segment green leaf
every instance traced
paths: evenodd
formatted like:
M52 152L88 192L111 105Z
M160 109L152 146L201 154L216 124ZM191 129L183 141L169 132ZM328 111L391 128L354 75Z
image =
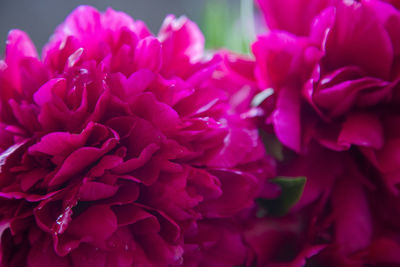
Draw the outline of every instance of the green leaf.
M281 193L279 197L275 199L258 199L258 203L260 204L262 208L258 213L259 217L264 213L270 216L283 216L287 214L294 204L295 204L299 201L303 192L306 181L306 177L278 177L271 180L271 182L278 184L281 188Z
M272 134L268 133L263 130L259 129L259 134L264 145L267 153L277 160L282 162L284 158L283 147L282 145L276 136Z

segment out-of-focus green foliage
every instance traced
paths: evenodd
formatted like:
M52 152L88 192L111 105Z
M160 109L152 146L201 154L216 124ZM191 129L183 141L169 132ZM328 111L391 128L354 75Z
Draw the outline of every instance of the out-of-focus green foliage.
M249 53L250 44L254 39L253 0L239 0L235 1L231 0L207 0L202 27L206 40L206 47L211 50L222 48L226 48L233 51L243 53Z
M277 177L270 180L270 181L279 185L281 189L281 193L279 197L275 199L258 199L259 205L263 208L259 214L260 218L266 215L271 216L275 216L277 217L286 215L290 211L291 207L295 205L300 199L303 192L306 181L306 177Z

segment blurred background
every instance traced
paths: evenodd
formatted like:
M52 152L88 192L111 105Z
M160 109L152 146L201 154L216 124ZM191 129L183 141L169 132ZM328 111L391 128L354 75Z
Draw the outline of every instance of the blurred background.
M167 14L184 15L195 21L199 25L206 37L207 42L206 46L210 49L216 49L220 47L225 47L238 52L248 52L248 44L254 37L254 27L253 4L252 0L88 0L84 1L72 0L0 0L0 54L3 55L7 34L10 29L17 28L27 32L35 44L39 53L55 29L73 9L82 4L91 5L102 11L109 7L127 13L137 20L143 20L156 35L164 18Z

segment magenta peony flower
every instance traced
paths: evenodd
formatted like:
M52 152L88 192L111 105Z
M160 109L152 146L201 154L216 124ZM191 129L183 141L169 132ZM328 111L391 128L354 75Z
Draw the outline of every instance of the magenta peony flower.
M290 228L277 233L276 241L264 246L258 236L267 235L272 228L269 219L256 220L249 229L252 239L251 244L259 266L274 263L291 266L362 266L399 266L400 225L396 216L399 206L400 160L398 156L400 132L398 128L399 81L400 75L399 60L400 12L392 5L383 1L372 0L356 1L322 1L320 5L302 5L305 1L293 1L285 16L280 16L277 1L260 1L260 6L267 12L266 17L272 31L260 36L252 47L256 60L256 77L260 88L269 93L264 101L257 106L255 114L263 113L262 127L268 131L270 125L280 142L287 148L298 154L291 153L284 149L284 156L278 167L278 176L306 176L307 180L302 198L285 219L293 223L298 228ZM285 246L288 242L297 245L290 254L285 254ZM267 256L272 251L278 251L286 257Z
M312 139L329 149L341 151L356 147L371 161L380 172L388 188L397 193L396 185L399 181L398 161L395 155L398 149L397 140L400 136L396 128L397 115L396 106L399 101L398 92L400 43L397 39L400 29L400 12L388 4L372 0L359 2L353 1L338 1L319 14L315 14L309 36L301 37L285 32L275 31L260 37L253 47L257 62L257 77L262 88L272 87L275 93L271 101L275 103L272 109L266 110L268 123L272 123L276 134L281 142L295 151L304 152ZM352 27L348 27L347 21L354 21Z
M303 151L312 138L332 150L347 150L352 145L380 149L384 145L382 125L378 121L381 112L371 112L378 108L384 111L388 108L388 103L395 103L396 99L395 89L398 78L398 52L400 45L396 38L400 28L396 26L400 21L400 13L391 6L380 1L345 2L339 1L336 5L329 7L319 14L315 14L315 20L311 27L309 36L301 37L280 31L275 31L259 37L253 45L253 49L257 62L257 77L262 88L272 87L275 92L275 110L268 119L273 123L277 135L283 144L296 151ZM359 129L363 129L364 136L353 132ZM345 22L356 20L349 28Z
M244 263L248 250L242 236L241 212L251 206L266 178L273 175L274 169L271 159L266 156L253 122L240 117L245 108L231 107L230 103L249 97L239 94L234 101L233 96L242 86L227 87L222 80L238 83L228 71L225 56L217 56L206 61L203 52L203 36L195 24L185 18L167 17L157 37L153 36L142 22L133 20L126 14L109 9L104 14L86 5L75 10L57 30L42 52L43 60L39 59L33 45L25 33L14 29L9 35L4 60L0 61L0 173L1 266L232 266Z

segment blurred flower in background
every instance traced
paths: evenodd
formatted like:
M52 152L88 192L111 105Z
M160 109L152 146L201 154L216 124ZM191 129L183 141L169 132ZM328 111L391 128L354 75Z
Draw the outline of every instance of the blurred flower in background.
M357 0L257 0L271 31L258 36L252 47L256 62L255 74L261 91L267 93L258 106L264 111L263 128L274 133L284 147L278 166L278 174L291 177L305 176L307 180L302 197L284 220L290 227L283 228L275 241L261 249L271 230L271 219L255 223L254 232L266 237L253 242L259 258L259 266L272 262L285 262L292 261L290 266L359 266L399 266L400 238L400 226L398 218L400 169L399 153L400 149L399 113L400 77L400 13L395 5L396 1ZM287 243L297 244L288 250ZM276 257L280 250L285 257Z

